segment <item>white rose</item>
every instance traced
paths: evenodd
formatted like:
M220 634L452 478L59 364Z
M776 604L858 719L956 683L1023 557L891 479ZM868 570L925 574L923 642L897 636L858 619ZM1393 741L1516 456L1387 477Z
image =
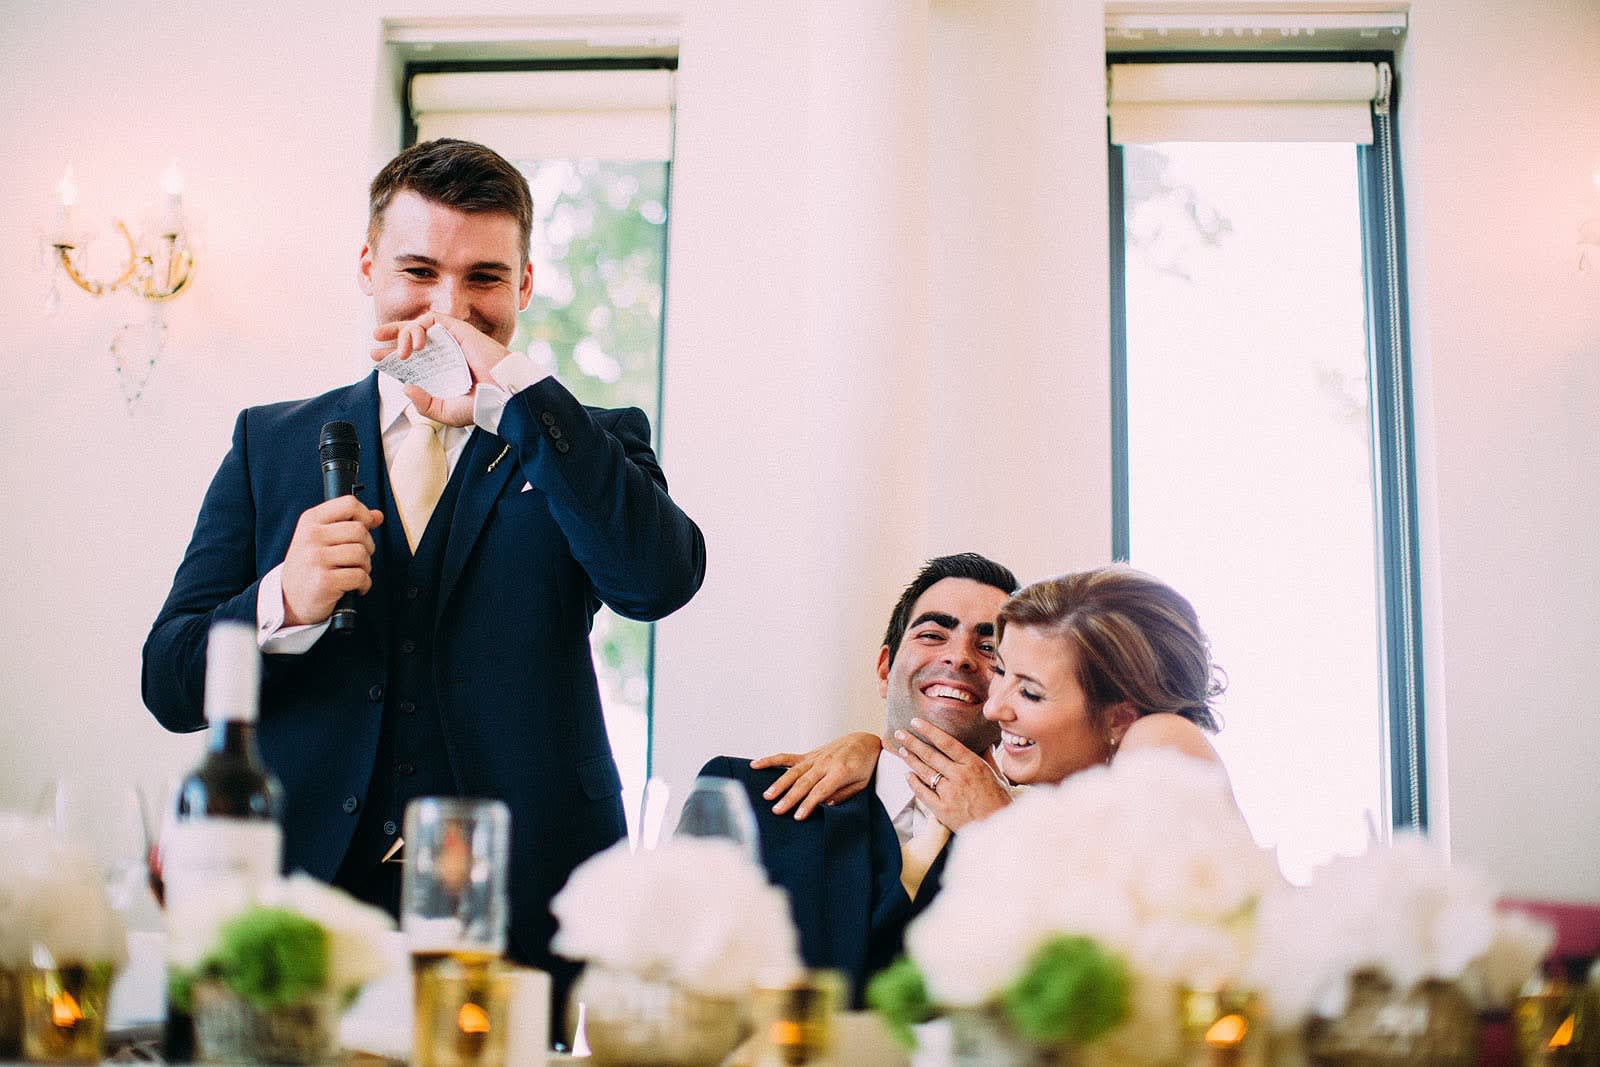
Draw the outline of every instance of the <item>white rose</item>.
M580 864L551 905L560 926L551 947L569 958L595 961L617 969L669 977L690 989L710 995L729 996L740 994L758 981L790 975L799 969L798 939L785 895L767 882L764 871L738 847L720 840L679 836L654 849L633 854L623 842Z

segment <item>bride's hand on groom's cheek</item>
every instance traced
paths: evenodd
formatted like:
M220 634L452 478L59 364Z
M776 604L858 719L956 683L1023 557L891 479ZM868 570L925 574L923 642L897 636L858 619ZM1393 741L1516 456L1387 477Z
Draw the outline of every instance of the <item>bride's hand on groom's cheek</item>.
M910 768L909 784L918 798L941 822L953 831L958 831L969 823L980 820L1010 803L1010 794L992 767L948 733L921 718L911 720L912 731L897 731L895 736L900 746L899 753Z

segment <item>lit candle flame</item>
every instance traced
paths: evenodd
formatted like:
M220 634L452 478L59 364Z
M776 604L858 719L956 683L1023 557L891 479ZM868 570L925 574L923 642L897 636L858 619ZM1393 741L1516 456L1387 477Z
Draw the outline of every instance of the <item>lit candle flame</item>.
M60 181L57 186L62 206L70 208L75 205L79 192L79 187L76 181L73 167L68 164Z
M180 196L184 190L185 182L179 167L177 158L173 157L161 177L161 187L168 196L175 197Z
M1234 1013L1219 1018L1206 1030L1205 1039L1206 1043L1214 1047L1225 1048L1234 1047L1242 1041L1248 1028L1245 1018L1241 1015Z
M460 1031L465 1034L487 1034L490 1029L490 1022L488 1014L482 1007L475 1003L467 1002L459 1009L457 1017L457 1025Z
M64 1028L71 1027L83 1019L83 1015L80 1006L70 993L64 991L51 998L51 1016L53 1024L57 1027Z
M1575 1015L1569 1015L1557 1028L1547 1043L1546 1048L1551 1050L1567 1048L1573 1040L1575 1031Z

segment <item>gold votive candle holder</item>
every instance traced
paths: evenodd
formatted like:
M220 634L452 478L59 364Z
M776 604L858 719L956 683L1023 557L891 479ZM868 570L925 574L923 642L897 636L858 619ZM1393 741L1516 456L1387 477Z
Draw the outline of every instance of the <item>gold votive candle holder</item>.
M22 1013L21 984L15 971L0 967L0 1060L15 1060L21 1057L21 1025Z
M96 1063L104 1057L105 1019L115 969L109 962L83 965L71 964L47 968L34 966L24 973L21 993L22 1009L22 1051L27 1060L37 1063Z
M1587 1028L1594 1026L1596 1021L1588 1017L1583 986L1570 984L1558 978L1534 978L1514 1002L1512 1020L1519 1061L1525 1067L1562 1067L1586 1064L1584 1047Z
M447 955L415 970L415 1018L412 1062L417 1067L504 1067L513 981L510 971L497 959L475 959L464 962Z
M758 985L753 991L752 1006L757 1041L754 1067L819 1067L834 1064L835 1018L846 996L843 975L834 970L810 970L791 980Z
M1182 1063L1187 1067L1267 1067L1268 1036L1259 996L1252 992L1223 987L1219 989L1183 988L1179 990L1177 1003L1182 1041Z

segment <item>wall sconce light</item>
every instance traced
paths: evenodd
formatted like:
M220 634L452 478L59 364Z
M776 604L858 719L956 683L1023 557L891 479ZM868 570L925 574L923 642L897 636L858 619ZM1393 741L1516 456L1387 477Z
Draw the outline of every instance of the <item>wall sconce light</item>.
M120 218L112 222L122 250L115 268L104 278L93 278L86 249L95 235L78 227L75 214L80 190L73 168L69 164L56 188L58 196L54 224L44 240L51 278L44 304L45 314L53 314L61 308L61 277L94 298L122 291L146 303L151 311L145 323L125 323L109 345L130 414L141 395L163 345L165 328L160 306L182 293L191 281L196 264L183 211L184 179L174 158L161 176L162 204L159 215L135 232Z
M74 228L74 215L79 189L72 167L68 165L57 187L60 199L55 230L50 239L60 271L84 292L96 297L122 289L149 301L164 302L181 293L192 277L194 262L183 220L182 195L185 182L174 158L160 178L165 204L153 233L141 234L138 241L120 218L113 224L126 245L126 257L117 276L108 282L88 279L80 252L86 237Z

